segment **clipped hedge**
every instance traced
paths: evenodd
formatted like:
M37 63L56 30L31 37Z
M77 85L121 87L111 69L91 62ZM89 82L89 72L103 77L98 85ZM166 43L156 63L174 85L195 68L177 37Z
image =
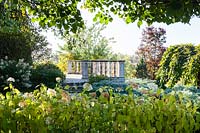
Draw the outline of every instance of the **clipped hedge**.
M83 93L75 94L71 95L58 87L54 89L47 89L47 87L43 86L38 90L33 91L35 92L22 94L11 86L12 90L11 92L7 92L6 96L0 95L0 132L8 132L6 131L14 132L84 132L149 132L155 133L160 132L164 133L173 132L198 132L200 125L200 114L197 112L198 106L194 104L188 99L184 97L181 93L177 96L170 94L162 94L162 98L159 99L153 96L148 98L147 100L142 98L143 97L134 98L133 93L129 93L129 95L112 94L112 90L105 92L101 89L101 95L97 98L94 93L89 94ZM161 90L158 90L156 94L161 95Z

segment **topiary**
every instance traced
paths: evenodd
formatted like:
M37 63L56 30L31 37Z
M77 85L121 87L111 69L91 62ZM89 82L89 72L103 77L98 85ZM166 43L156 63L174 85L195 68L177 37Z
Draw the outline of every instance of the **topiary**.
M32 73L31 80L34 86L39 85L41 83L45 84L46 86L51 88L55 87L57 82L56 79L58 77L60 77L62 81L63 80L65 76L64 75L62 71L55 65L52 63L51 63L47 62L49 63L44 63L35 65L32 71Z

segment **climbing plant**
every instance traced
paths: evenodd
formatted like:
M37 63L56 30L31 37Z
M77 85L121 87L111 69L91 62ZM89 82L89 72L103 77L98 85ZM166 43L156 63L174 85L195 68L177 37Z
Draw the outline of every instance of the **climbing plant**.
M160 63L160 67L157 73L157 81L160 87L164 88L168 87L172 87L178 82L180 82L184 84L189 84L193 83L193 85L198 85L200 78L198 78L198 75L200 71L199 67L200 63L198 59L200 58L199 56L199 52L200 52L199 46L195 46L191 44L182 44L180 45L170 46L166 51L163 56L163 57Z

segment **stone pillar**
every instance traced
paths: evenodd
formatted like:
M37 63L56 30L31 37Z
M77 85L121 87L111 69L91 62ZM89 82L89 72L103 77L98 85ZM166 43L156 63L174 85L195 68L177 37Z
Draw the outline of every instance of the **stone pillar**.
M99 75L100 75L100 62L96 62L96 74Z
M68 68L67 73L70 74L72 73L72 61L68 61Z
M119 61L119 77L123 77L124 79L125 75L125 68L124 70L125 64L124 65L125 61Z
M93 74L93 70L94 66L93 67L93 62L90 62L90 74Z
M117 76L116 72L117 74L116 62L113 62L113 68L114 72L113 73L115 78Z
M99 66L100 72L99 70L99 75L103 75L103 64L100 60L99 65Z
M75 69L77 71L75 71L77 75L79 72L79 62L77 60L75 63Z
M88 61L83 61L81 62L82 66L81 64L82 70L82 79L88 79Z
M107 76L107 62L104 62L104 75Z

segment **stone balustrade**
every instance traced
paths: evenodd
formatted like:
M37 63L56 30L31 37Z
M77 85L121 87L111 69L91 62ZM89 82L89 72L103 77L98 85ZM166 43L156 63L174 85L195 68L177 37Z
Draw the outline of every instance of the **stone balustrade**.
M114 61L108 60L71 60L69 61L68 62L68 74L78 74L82 75L82 79L88 79L89 75L104 75L108 77L115 78L120 78L124 79L124 66L125 61L123 60L118 60Z

